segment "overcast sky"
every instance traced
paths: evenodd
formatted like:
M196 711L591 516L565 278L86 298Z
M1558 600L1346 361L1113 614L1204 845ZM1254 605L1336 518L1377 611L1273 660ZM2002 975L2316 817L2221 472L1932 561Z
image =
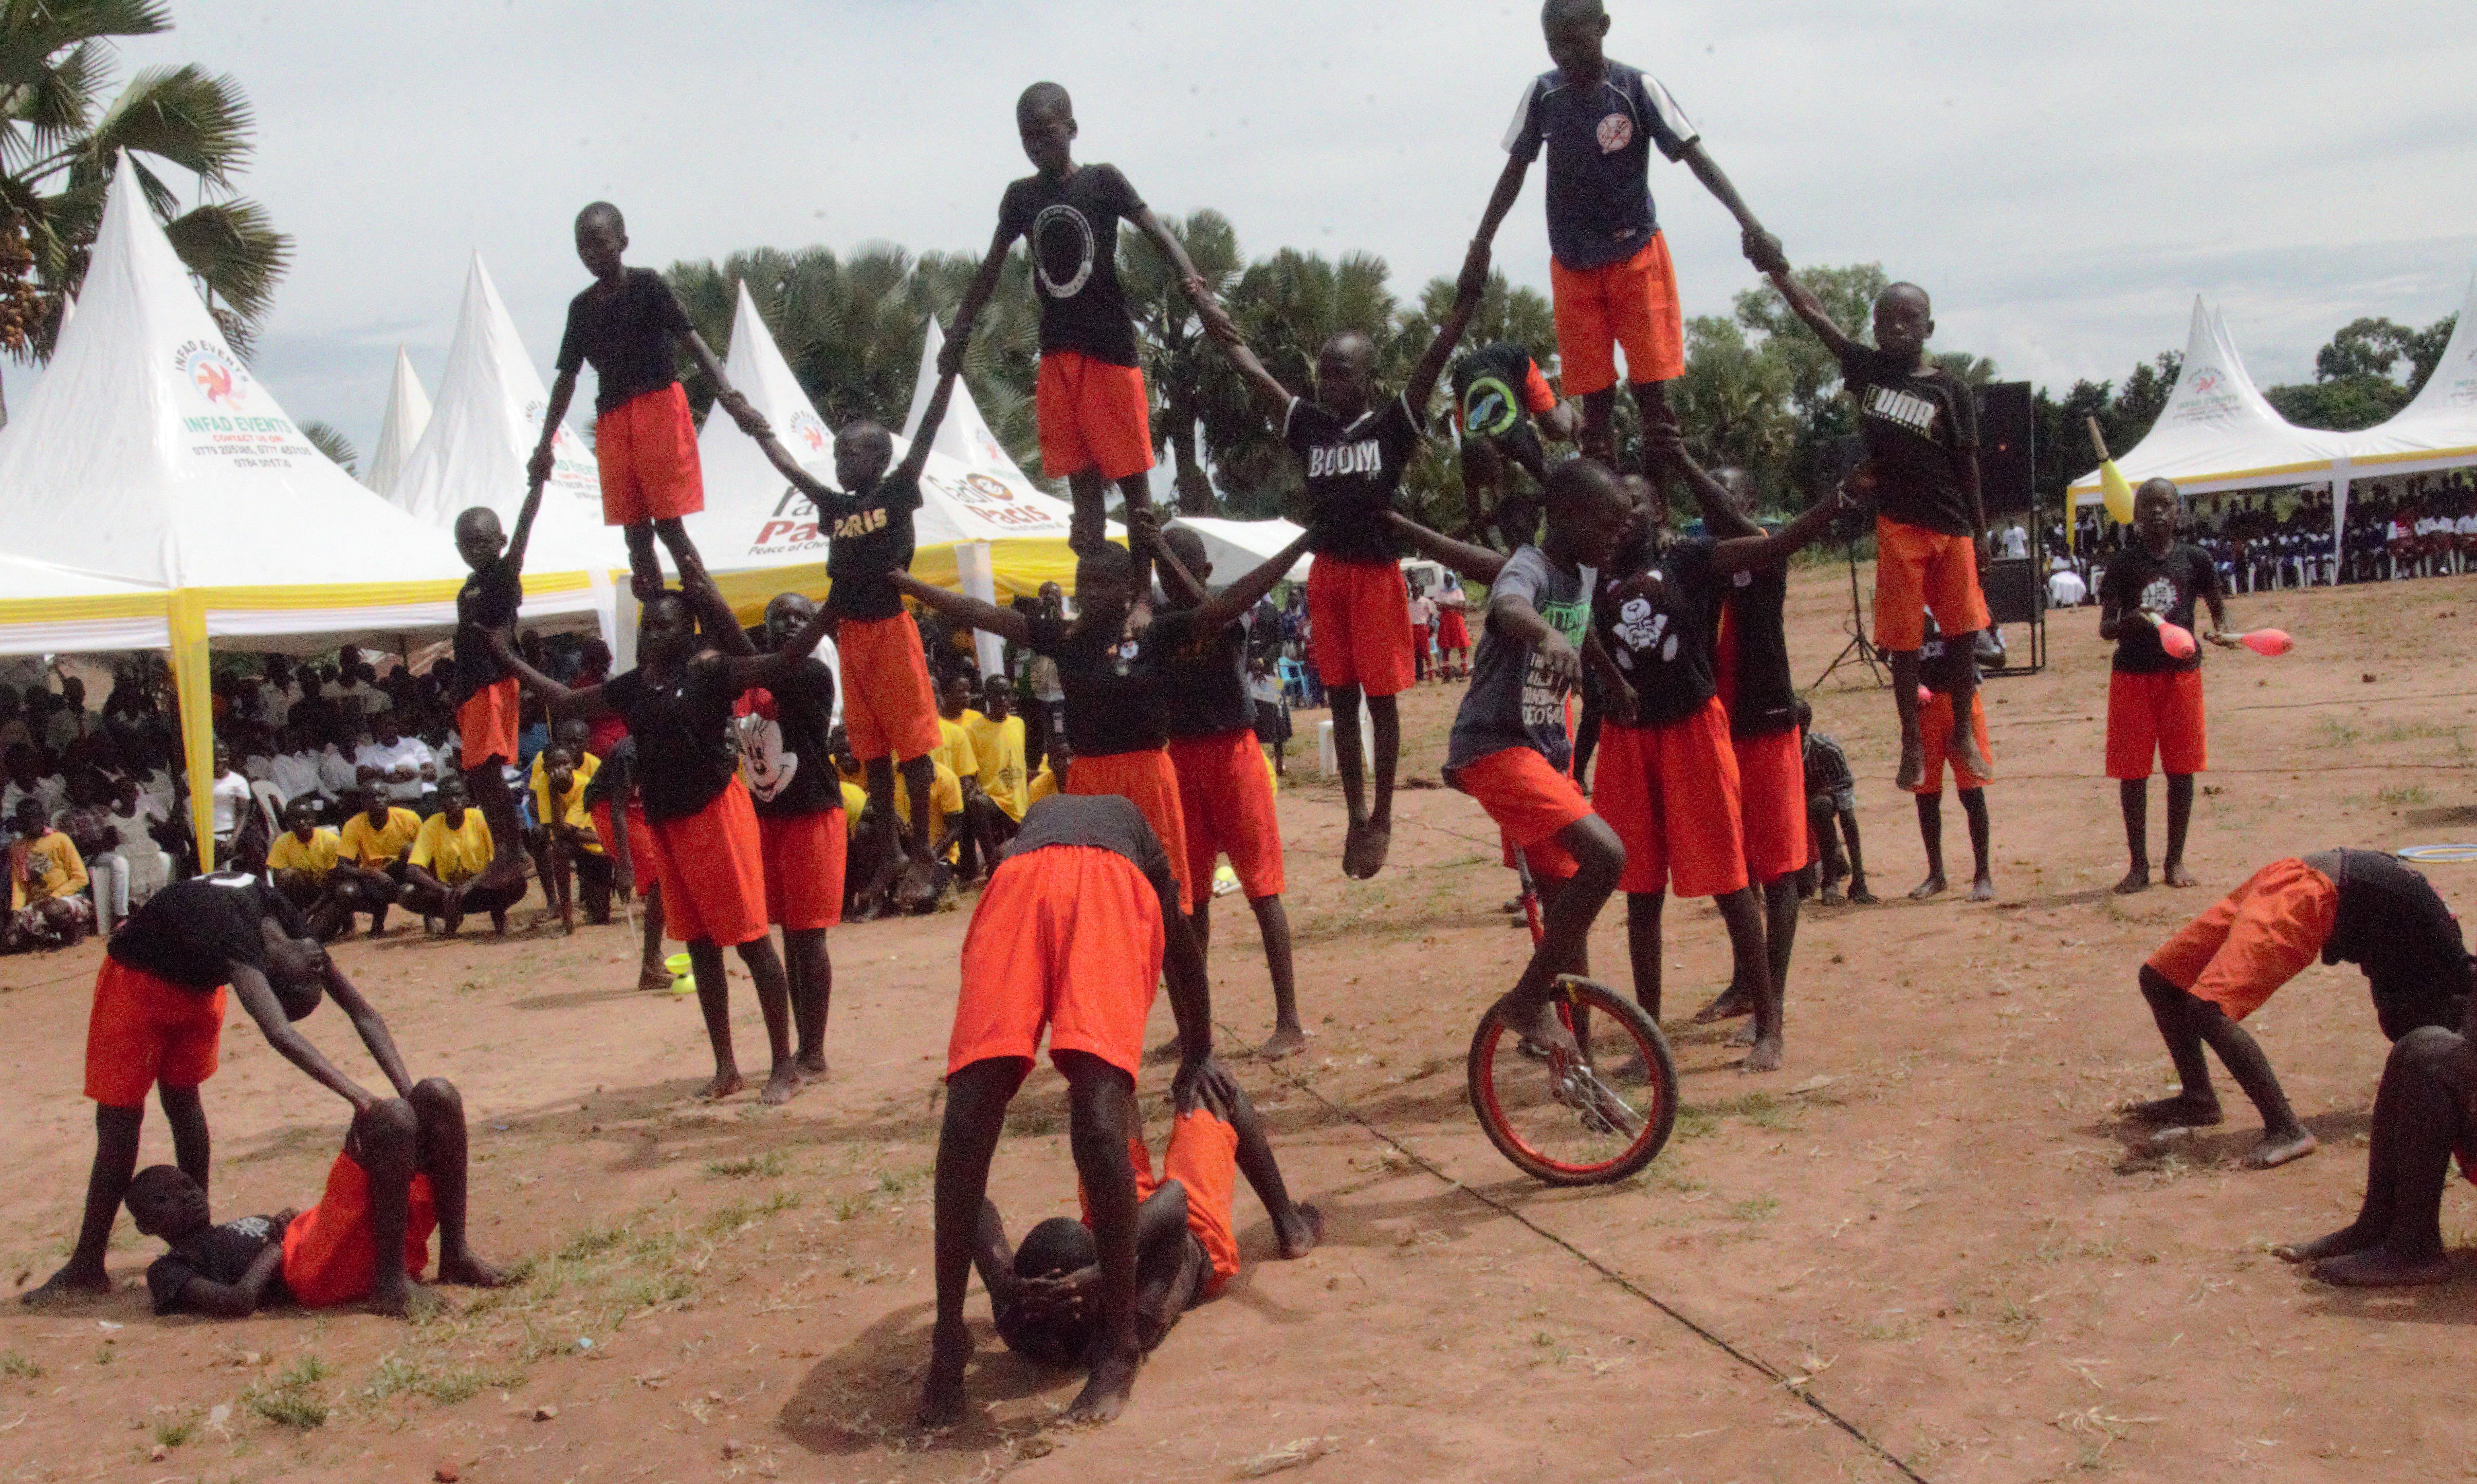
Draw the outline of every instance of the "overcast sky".
M296 418L332 421L367 452L397 343L435 392L469 253L479 248L545 372L568 299L586 281L568 238L574 210L600 196L626 209L637 260L656 266L758 246L982 248L1005 182L1029 170L1013 136L1012 100L1032 80L1059 80L1075 95L1085 160L1116 161L1159 211L1223 210L1252 256L1287 246L1383 254L1405 291L1456 267L1502 160L1497 144L1525 79L1547 66L1532 0L845 0L692 6L620 0L440 0L385 7L318 0L173 0L176 32L125 48L127 65L191 60L238 78L259 112L258 155L244 184L297 244L256 365ZM2310 379L2314 349L2359 313L2424 324L2460 308L2477 249L2477 36L2467 0L1612 0L1611 54L1663 79L1702 129L1707 146L1801 264L1875 260L1935 292L1941 347L1992 356L2006 375L2051 383L2121 376L2138 359L2181 345L2193 294L2220 303L2262 383ZM1726 214L1682 167L1656 167L1653 183L1689 313L1718 313L1754 283ZM1537 176L1499 239L1499 265L1545 290L1546 241Z

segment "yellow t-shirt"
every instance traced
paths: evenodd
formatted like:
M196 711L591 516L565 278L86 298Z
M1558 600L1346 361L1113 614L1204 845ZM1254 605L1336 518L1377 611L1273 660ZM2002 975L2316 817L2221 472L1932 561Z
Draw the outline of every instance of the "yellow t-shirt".
M478 808L466 808L463 829L451 829L443 812L421 824L409 858L411 864L425 868L443 884L453 886L480 875L494 859L494 846L489 827Z
M983 791L1012 818L1019 822L1030 802L1026 790L1026 733L1023 718L1011 715L1003 722L997 722L977 711L965 711L965 725L979 760L978 779Z
M554 809L542 754L535 756L529 784L537 820L546 827L556 821L582 831L579 846L588 853L599 855L605 853L595 834L595 826L583 802L586 788L598 772L600 760L589 754L584 755L573 771L571 785L560 807Z
M935 773L930 802L940 825L946 817L962 814L963 805L960 778L941 760L935 763ZM907 828L911 822L909 789L899 778L894 792L897 817ZM959 855L959 847L951 844L944 853L951 860ZM934 826L931 832L934 838L937 831Z
M389 808L385 828L372 828L367 811L358 812L341 827L338 851L342 860L368 871L382 871L401 858L419 833L424 823L415 812L406 807Z
M266 863L268 871L299 871L317 880L323 880L338 862L341 852L340 838L335 829L315 829L309 842L302 842L293 831L288 830L278 836L269 848Z
M847 780L839 784L846 817L847 838L856 837L861 828L863 814L867 804L867 795L864 789Z
M941 743L930 754L938 764L952 771L959 779L966 777L978 778L981 766L967 723L980 714L966 708L961 721L948 721L941 716L938 721Z
M20 908L32 903L63 899L86 889L89 877L81 855L68 834L51 829L24 846L23 877L13 884L13 906Z
M1031 779L1027 789L1027 807L1059 792L1060 786L1056 772L1045 759L1041 771Z

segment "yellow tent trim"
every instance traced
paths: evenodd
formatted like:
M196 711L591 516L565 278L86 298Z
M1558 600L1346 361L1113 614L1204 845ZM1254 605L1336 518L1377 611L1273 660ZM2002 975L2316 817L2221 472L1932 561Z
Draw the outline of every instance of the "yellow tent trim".
M214 870L213 801L213 738L210 652L203 589L180 589L168 594L169 660L173 675L190 790L190 812L202 872Z
M383 583L349 583L288 586L277 588L244 587L191 588L183 590L199 595L203 608L223 611L289 611L400 606L454 601L463 583L443 581ZM590 576L583 571L526 576L523 587L528 597L581 591L591 586Z
M164 595L157 592L138 592L122 595L65 598L0 600L0 624L41 623L160 617L165 613L166 602Z
M2477 446L2413 451L2389 454L2351 457L2351 468L2405 462L2469 457L2477 457Z
M2211 483L2291 473L2334 472L2330 460L2314 460L2305 462L2251 469L2213 472L2208 474L2191 476L2175 482L2179 483ZM2068 486L2067 493L2079 505L2081 495L2098 495L2101 486L2094 483L2076 483ZM2428 454L2414 457L2433 457Z

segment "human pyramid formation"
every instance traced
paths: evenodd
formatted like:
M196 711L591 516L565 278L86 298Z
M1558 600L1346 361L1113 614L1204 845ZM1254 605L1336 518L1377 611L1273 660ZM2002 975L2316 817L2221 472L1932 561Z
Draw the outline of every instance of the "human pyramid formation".
M1322 1218L1289 1198L1259 1118L1215 1054L1206 955L1212 869L1227 854L1258 917L1278 1002L1274 1055L1299 1046L1279 827L1247 714L1240 617L1307 550L1321 678L1344 718L1368 705L1375 756L1338 728L1350 824L1341 866L1364 880L1386 864L1411 649L1399 551L1406 542L1489 589L1444 776L1488 813L1544 887L1545 928L1505 1007L1532 1042L1572 1049L1549 1000L1612 892L1624 890L1638 1000L1658 1018L1664 896L1714 898L1734 947L1734 982L1704 1017L1751 1016L1750 1071L1783 1064L1783 997L1810 846L1806 763L1785 637L1786 559L1849 509L1877 509L1876 643L1893 656L1903 785L1921 794L1948 758L1968 799L1993 778L1971 648L1989 620L1975 567L1984 537L1969 389L1925 356L1934 322L1925 291L1897 284L1876 305L1871 347L1830 321L1655 80L1604 57L1601 0L1548 0L1542 25L1554 68L1527 86L1450 313L1398 392L1372 385L1373 346L1348 333L1321 347L1310 396L1271 377L1123 174L1071 159L1078 129L1064 90L1037 84L1016 106L1031 175L1007 188L988 258L960 308L923 424L903 462L876 422L840 430L831 488L803 469L735 389L657 274L624 266L625 224L603 203L579 214L576 248L596 281L574 300L531 488L511 535L488 508L463 512L455 688L469 792L501 839L519 839L506 788L521 686L563 718L625 726L631 776L594 829L640 829L671 936L688 942L716 1064L707 1097L738 1091L721 950L735 948L755 981L773 1054L767 1102L819 1072L847 836L827 734L836 682L811 653L830 631L840 651L849 742L890 832L899 779L908 805L907 872L926 869L938 712L907 599L1054 661L1072 757L1059 795L1031 807L980 899L963 942L935 1186L937 1320L920 1420L943 1425L965 1410L965 1284L977 1266L1010 1346L1089 1368L1071 1418L1114 1417L1148 1348L1238 1269L1231 1202L1242 1173L1270 1214L1284 1257L1315 1245ZM87 1068L100 1143L76 1254L33 1298L110 1287L103 1257L119 1205L172 1249L147 1274L158 1309L246 1314L273 1293L407 1312L436 1228L442 1282L500 1281L466 1244L463 1114L450 1083L412 1080L380 1015L318 947L294 904L256 878L223 873L169 887L116 934L98 981ZM2341 851L2271 865L2155 954L2140 978L2186 1087L2140 1117L2186 1126L2219 1119L2200 1048L2216 1050L2264 1114L2264 1165L2312 1150L2239 1020L2315 954L2364 963L2397 1051L2376 1112L2373 1176L2359 1224L2289 1254L2363 1281L2433 1275L2442 1160L2465 1125L2477 1054L2452 1033L2470 988L2457 927L2421 879L2382 856ZM1776 532L1754 523L1751 481L1695 467L1664 386L1682 370L1681 309L1646 183L1652 149L1689 166L1739 218L1747 255L1837 357L1859 409L1870 458L1837 493ZM979 314L1016 241L1029 241L1042 315L1038 407L1044 470L1073 488L1079 614L988 606L910 576L921 470ZM1301 541L1212 594L1201 549L1151 509L1149 409L1114 255L1121 220L1149 236L1304 465L1311 516ZM1452 381L1470 468L1498 488L1510 464L1536 477L1545 528L1510 517L1511 555L1421 528L1393 508L1430 402L1487 284L1490 239L1544 152L1560 357L1580 425L1501 347L1468 358ZM597 369L605 517L625 530L643 614L638 669L578 688L544 676L510 643L554 433L585 363ZM671 365L683 345L719 390L718 404L818 507L831 544L827 601L777 600L757 652L704 571L679 519L702 507L693 431ZM201 1083L213 1072L226 984L283 1055L355 1109L321 1202L307 1214L213 1224ZM2168 753L2173 885L2200 744L2198 678L2148 666L2163 624L2218 589L2173 546L2173 486L2141 493L2148 561L2111 568L2110 632L2124 638L2109 746L2145 885L2137 805L2154 747ZM1071 1144L1087 1219L1043 1223L1013 1247L986 1188L1007 1105L1034 1065L1043 1038L1069 1089ZM1174 1129L1157 1177L1134 1109L1146 1017L1164 974L1178 1035ZM342 1074L294 1027L325 996L343 1008L395 1094L382 1100ZM1595 802L1575 781L1566 704L1589 665L1607 706ZM782 732L756 798L733 761L734 712L757 706ZM174 1130L179 1165L135 1173L143 1097L154 1086ZM1639 462L1620 468L1613 417L1620 346L1644 433ZM1684 486L1713 535L1666 539L1666 488ZM488 902L522 877L513 853L455 891ZM1113 482L1126 498L1129 548L1103 541L1103 499ZM1549 466L1532 417L1584 452ZM658 539L682 577L663 587Z

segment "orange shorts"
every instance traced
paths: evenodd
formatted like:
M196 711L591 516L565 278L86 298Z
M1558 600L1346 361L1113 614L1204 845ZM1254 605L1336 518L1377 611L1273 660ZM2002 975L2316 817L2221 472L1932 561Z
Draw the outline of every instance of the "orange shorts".
M1519 745L1484 755L1448 772L1447 781L1478 802L1503 833L1508 852L1521 851L1536 875L1551 880L1567 880L1577 874L1580 866L1554 837L1593 811L1569 775L1560 771L1535 749Z
M1740 779L1724 709L1715 697L1693 715L1673 723L1650 727L1607 723L1602 731L1592 805L1611 825L1625 847L1626 859L1618 889L1633 896L1673 889L1679 898L1715 897L1739 891L1748 884L1740 818Z
M1187 834L1186 879L1198 884L1212 881L1216 858L1226 853L1249 902L1281 895L1285 886L1284 855L1272 788L1257 736L1248 729L1210 737L1171 740L1166 748L1177 779L1182 827Z
M1471 640L1464 614L1461 610L1446 608L1439 611L1436 641L1439 649L1448 653L1471 648Z
M1036 402L1043 478L1062 479L1093 469L1113 482L1144 473L1155 465L1149 401L1143 375L1138 368L1117 366L1075 351L1052 350L1041 353L1037 379Z
M494 758L504 764L513 764L519 756L518 741L520 700L519 681L511 676L477 691L457 709L457 726L461 746L461 765L466 772Z
M1739 805L1746 869L1751 883L1765 885L1803 869L1811 853L1800 733L1793 728L1765 736L1733 739L1740 788Z
M1187 1225L1212 1263L1199 1298L1209 1299L1218 1296L1240 1268L1234 1224L1238 1132L1208 1108L1200 1107L1176 1117L1158 1176L1154 1173L1148 1149L1139 1130L1130 1135L1129 1151L1138 1203L1152 1195L1167 1180L1178 1180L1187 1196Z
M347 1150L336 1156L320 1202L294 1218L283 1236L283 1277L297 1302L306 1307L327 1307L354 1302L370 1296L375 1284L376 1255L368 1175ZM415 1173L410 1185L405 1241L405 1268L408 1277L419 1277L429 1264L429 1238L438 1225L430 1176Z
M659 846L639 802L632 800L627 806L628 854L632 878L638 896L651 893L659 879ZM607 854L616 837L610 802L606 799L594 804L590 811L599 839L603 844Z
M841 669L845 728L855 756L863 763L889 756L902 761L930 754L941 745L937 705L919 630L909 616L901 614L882 620L843 619L835 636Z
M802 815L780 817L758 815L767 920L789 930L824 928L839 925L849 839L843 811L839 806Z
M684 819L653 823L649 829L659 843L656 863L662 891L666 938L683 942L708 941L729 948L766 936L768 929L762 841L751 799L736 773L721 793L698 813Z
M950 1039L947 1076L992 1057L1034 1060L1045 1026L1053 1059L1062 1050L1088 1053L1135 1076L1139 1070L1145 1023L1160 978L1165 943L1160 898L1153 885L1125 856L1097 847L1051 846L1007 859L993 873L977 905L962 952L962 984Z
M2298 858L2285 858L2265 866L2236 890L2188 924L2149 957L2146 966L2197 998L2218 1006L2232 1020L2241 1021L2260 1007L2279 987L2316 961L2335 926L2339 895L2331 879Z
M688 515L705 509L696 431L684 389L677 382L664 388L644 393L596 416L593 433L606 526L634 526Z
M2153 771L2154 754L2161 771L2172 776L2191 775L2207 769L2206 714L2201 671L2194 669L2148 673L2112 672L2107 721L2106 770L2109 777L2121 780L2146 779Z
M1562 383L1566 396L1582 397L1607 390L1617 384L1614 348L1623 347L1628 381L1636 384L1672 381L1684 373L1683 316L1668 248L1664 234L1657 233L1631 260L1585 271L1571 270L1551 257L1551 279Z
M1312 563L1308 584L1309 612L1316 643L1314 658L1322 683L1329 689L1357 685L1368 696L1395 696L1413 686L1415 670L1407 583L1397 563L1359 562L1318 555Z
M139 1107L156 1084L193 1089L217 1070L220 1033L228 993L221 986L206 993L179 986L119 962L106 954L96 977L87 1044L86 1097L108 1107Z
M1945 759L1955 722L1953 700L1949 693L1931 694L1919 708L1920 729L1927 753L1926 770L1919 785L1909 791L1921 796L1939 796L1942 793ZM1982 754L1992 763L1993 754L1987 727L1983 697L1972 689L1971 729ZM1988 785L1955 760L1952 765L1956 787L1962 791L1981 790Z
M1135 804L1150 825L1163 847L1178 880L1181 912L1191 912L1195 881L1189 878L1189 856L1179 779L1165 748L1130 753L1074 757L1063 792L1077 796L1120 796Z
M1919 651L1924 642L1923 614L1931 609L1943 635L1948 641L1988 628L1992 622L1980 586L1974 541L1969 535L1937 532L1879 516L1876 527L1878 550L1874 607L1874 644L1881 650L1896 653Z

